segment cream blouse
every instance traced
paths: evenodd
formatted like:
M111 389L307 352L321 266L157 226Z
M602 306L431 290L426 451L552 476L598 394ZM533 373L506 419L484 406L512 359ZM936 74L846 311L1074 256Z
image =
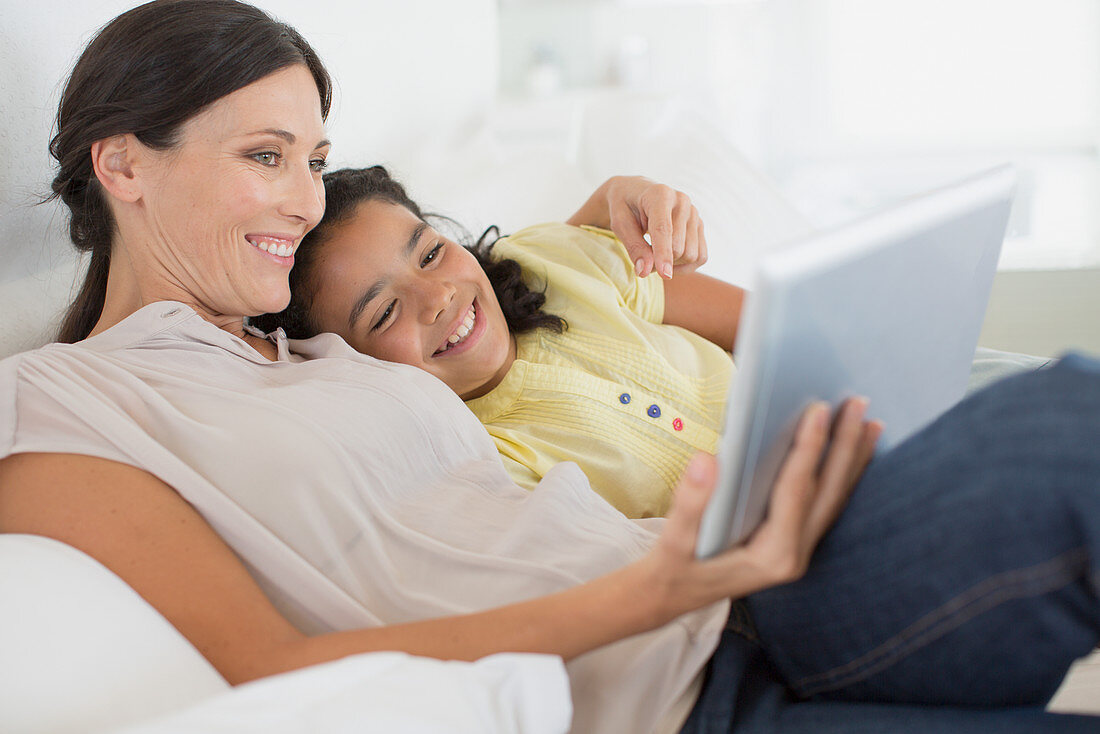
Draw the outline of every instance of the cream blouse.
M109 330L74 345L54 344L0 361L0 458L23 452L65 452L101 457L142 468L177 489L235 550L279 609L308 634L472 612L561 590L618 568L647 552L660 521L629 521L594 493L575 464L553 468L531 493L511 483L486 432L448 387L422 371L361 356L332 334L290 343L277 333L278 360L270 363L244 341L210 324L181 303L150 304ZM583 655L568 665L575 707L574 732L645 732L680 704L716 645L728 606L723 603L689 614L666 626Z

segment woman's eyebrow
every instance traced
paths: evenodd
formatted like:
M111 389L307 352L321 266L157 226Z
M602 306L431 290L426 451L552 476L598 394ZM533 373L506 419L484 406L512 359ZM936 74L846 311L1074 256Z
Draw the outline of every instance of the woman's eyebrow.
M246 134L246 136L265 135L270 135L284 139L291 145L295 144L297 140L297 136L290 132L282 129L269 128L267 129L257 130ZM323 139L315 146L314 150L329 146L331 145L331 141L327 139Z
M350 311L348 321L349 329L354 327L368 304L380 293L386 282L383 278L374 282L355 303ZM412 255L419 241L428 227L426 222L420 221L412 231L404 247L404 251L406 258Z

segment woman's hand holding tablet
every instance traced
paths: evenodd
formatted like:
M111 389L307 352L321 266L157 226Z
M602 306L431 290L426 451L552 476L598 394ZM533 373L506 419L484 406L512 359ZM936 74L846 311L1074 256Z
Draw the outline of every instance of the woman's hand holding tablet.
M650 589L653 595L639 608L647 608L664 622L706 604L726 598L739 598L757 591L796 580L805 573L814 549L839 515L871 457L884 425L878 421L866 421L867 400L855 397L842 405L834 422L825 403L813 403L802 415L791 447L781 467L774 486L766 518L746 542L706 560L696 559L696 543L703 511L714 488L717 474L713 456L698 454L689 465L677 489L667 523L655 547L637 569L649 578L641 587Z

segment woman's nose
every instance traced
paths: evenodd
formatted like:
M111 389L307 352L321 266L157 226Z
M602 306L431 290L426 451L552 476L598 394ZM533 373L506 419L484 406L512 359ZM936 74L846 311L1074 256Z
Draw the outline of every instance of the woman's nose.
M308 224L311 228L319 222L323 215L325 207L325 191L322 179L311 170L308 163L300 168L296 167L294 171L288 171L286 175L286 189L281 209L285 215L301 219Z

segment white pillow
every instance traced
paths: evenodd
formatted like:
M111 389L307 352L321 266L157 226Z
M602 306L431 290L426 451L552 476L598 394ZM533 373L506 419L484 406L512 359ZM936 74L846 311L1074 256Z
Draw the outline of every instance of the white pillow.
M446 662L393 653L359 655L231 688L212 666L154 609L120 579L89 556L58 541L33 535L0 534L0 729L6 734L92 734L132 726L127 734L166 734L170 732L219 732L278 734L284 732L400 731L404 734L445 732L549 734L568 731L572 713L569 685L562 660L554 656L514 654L495 655L474 663Z
M492 656L473 663L439 661L392 652L364 654L252 682L215 697L186 710L126 729L119 734L258 734L396 732L403 734L562 734L569 729L572 711L568 682L561 659L547 655L505 654Z
M0 284L0 314L3 314L0 331L0 359L25 350L36 348L52 340L58 328L65 309L78 289L77 277L83 275L80 259L74 251L69 258L60 259L55 268Z
M106 731L186 706L229 688L222 677L163 617L114 574L87 555L60 542L38 536L0 534L0 727L7 734L85 734Z

